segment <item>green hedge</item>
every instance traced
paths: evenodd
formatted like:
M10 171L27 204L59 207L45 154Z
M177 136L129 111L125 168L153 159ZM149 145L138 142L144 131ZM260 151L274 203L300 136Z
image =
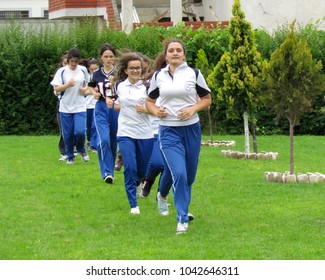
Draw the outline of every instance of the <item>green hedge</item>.
M61 30L59 26L50 25L37 32L23 28L21 24L13 24L0 28L0 135L30 135L51 134L59 132L56 120L57 99L54 95L50 82L59 64L60 58L63 52L73 47L79 48L83 57L98 57L98 49L102 43L109 42L119 50L127 49L141 52L152 58L162 50L162 41L166 38L179 38L185 42L187 49L187 62L194 67L198 49L203 49L207 56L211 68L218 62L221 56L228 47L228 37L227 28L216 28L211 30L203 27L197 30L187 27L182 24L170 28L141 26L128 35L121 31L116 31L108 29L99 29L96 21L87 18L81 22L74 22L68 30ZM324 135L325 117L321 110L324 105L323 95L321 92L313 107L314 111L306 116L295 130L299 134L307 134ZM212 104L211 111L214 134L239 134L243 132L243 119L234 120L226 119L225 108L218 108ZM284 40L287 28L283 27L278 29L274 34L270 34L263 30L255 30L254 32L258 49L261 53L264 59L269 59L270 55ZM315 58L322 60L325 66L325 33L314 26L308 25L298 31L299 36L306 38ZM289 129L286 120L276 125L273 116L266 110L262 109L257 114L257 134L288 134ZM200 112L204 133L209 132L207 112Z

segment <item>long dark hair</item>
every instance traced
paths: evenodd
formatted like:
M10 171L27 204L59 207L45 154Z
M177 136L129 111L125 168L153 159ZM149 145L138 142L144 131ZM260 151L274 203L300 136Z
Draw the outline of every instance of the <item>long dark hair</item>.
M148 75L148 79L150 80L155 72L158 71L167 66L167 63L165 57L165 52L163 51L156 55L156 56L153 62L153 65L152 70Z
M116 50L111 44L107 43L103 43L100 48L99 52L99 56L101 57L105 51L110 50L114 55L115 57L116 55Z
M143 66L142 59L137 53L133 52L128 52L121 54L117 62L115 75L114 76L114 81L120 81L124 80L128 77L125 71L128 67L128 63L131 61L140 61L142 70L141 71L141 76L143 73Z
M81 57L81 55L79 49L75 48L72 48L67 54L67 59L68 61L73 58L77 58L80 59Z

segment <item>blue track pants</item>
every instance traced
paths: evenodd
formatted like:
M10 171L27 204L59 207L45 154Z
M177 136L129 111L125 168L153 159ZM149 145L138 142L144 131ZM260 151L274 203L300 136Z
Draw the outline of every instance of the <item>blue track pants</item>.
M155 180L163 170L163 161L161 153L159 146L158 139L158 135L154 135L154 142L151 156L148 166L146 174L146 178L153 182L155 181Z
M177 221L181 223L188 223L188 209L191 199L191 191L193 182L194 182L197 170L200 150L201 146L201 131L199 122L192 125L178 127L160 126L159 131L159 142L163 157L164 163L164 171L160 180L159 189L162 197L167 196L171 185L174 196L174 203L177 213Z
M116 136L118 124L117 125L118 113L111 109L107 108L106 102L101 100L96 102L94 113L94 121L97 133L97 150L100 169L101 175L103 179L108 175L114 176L114 169L117 150L117 136Z
M136 189L146 174L147 167L151 156L154 139L135 139L128 137L118 137L119 149L123 159L124 169L124 181L127 197L131 208L138 206L136 196Z
M86 112L72 113L64 113L60 112L60 117L63 137L65 145L66 150L66 154L69 160L74 158L74 145L76 145L76 148L79 153L85 153L86 124Z

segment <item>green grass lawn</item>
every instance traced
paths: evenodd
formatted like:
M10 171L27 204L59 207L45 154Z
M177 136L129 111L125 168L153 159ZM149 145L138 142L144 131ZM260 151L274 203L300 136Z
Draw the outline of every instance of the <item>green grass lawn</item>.
M163 217L158 214L155 198L156 186L148 198L139 200L141 214L137 216L131 215L123 183L123 171L116 172L114 185L107 185L101 178L96 154L90 154L91 161L86 163L82 162L79 155L74 166L58 161L59 153L57 148L58 136L1 136L0 141L0 260L54 260L159 260L163 259L172 260L306 260L325 259L325 183L311 184L288 184L272 183L264 181L264 171L278 171L283 172L289 169L289 136L268 136L258 137L259 151L279 152L279 160L252 160L225 158L220 155L223 148L211 147L202 147L199 168L194 186L190 210L195 216L195 220L190 223L188 234L175 235L176 226L175 209L171 206L169 216ZM295 173L318 172L325 173L325 138L314 136L295 136ZM236 140L236 147L230 149L244 151L244 136L215 136L215 140ZM172 204L172 194L168 199Z

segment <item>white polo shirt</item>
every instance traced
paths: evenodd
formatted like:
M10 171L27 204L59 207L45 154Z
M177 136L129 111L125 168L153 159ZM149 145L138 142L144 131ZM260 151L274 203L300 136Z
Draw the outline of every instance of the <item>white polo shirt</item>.
M67 88L61 96L59 108L59 112L68 113L77 113L86 111L86 107L85 96L81 95L80 88L85 83L89 83L89 75L87 71L86 67L79 65L78 64L76 70L72 70L67 66L59 68L54 77L51 83L52 86L62 85L66 83L71 79L74 79L76 82L74 86Z
M141 103L145 107L145 101L147 97L146 88L142 81L139 81L135 84L131 84L129 80L127 79L117 84L116 88L116 93L118 97L115 103L121 106L118 119L118 129L117 136L123 136L130 137L134 139L149 139L154 137L153 131L150 124L149 115L146 113L136 113L136 105Z
M92 94L85 96L86 108L89 109L94 109L97 101ZM92 80L92 76L91 75L89 80L91 81Z
M196 73L194 69L188 66L186 62L175 69L173 77L169 71L169 65L154 74L150 82L150 87L148 93L149 97L156 100L160 95L160 106L165 108L169 116L160 119L160 125L171 126L184 126L191 125L199 121L199 117L197 113L187 120L181 120L177 117L181 109L197 104L198 97L202 97L208 95L210 91L203 76L200 71Z

